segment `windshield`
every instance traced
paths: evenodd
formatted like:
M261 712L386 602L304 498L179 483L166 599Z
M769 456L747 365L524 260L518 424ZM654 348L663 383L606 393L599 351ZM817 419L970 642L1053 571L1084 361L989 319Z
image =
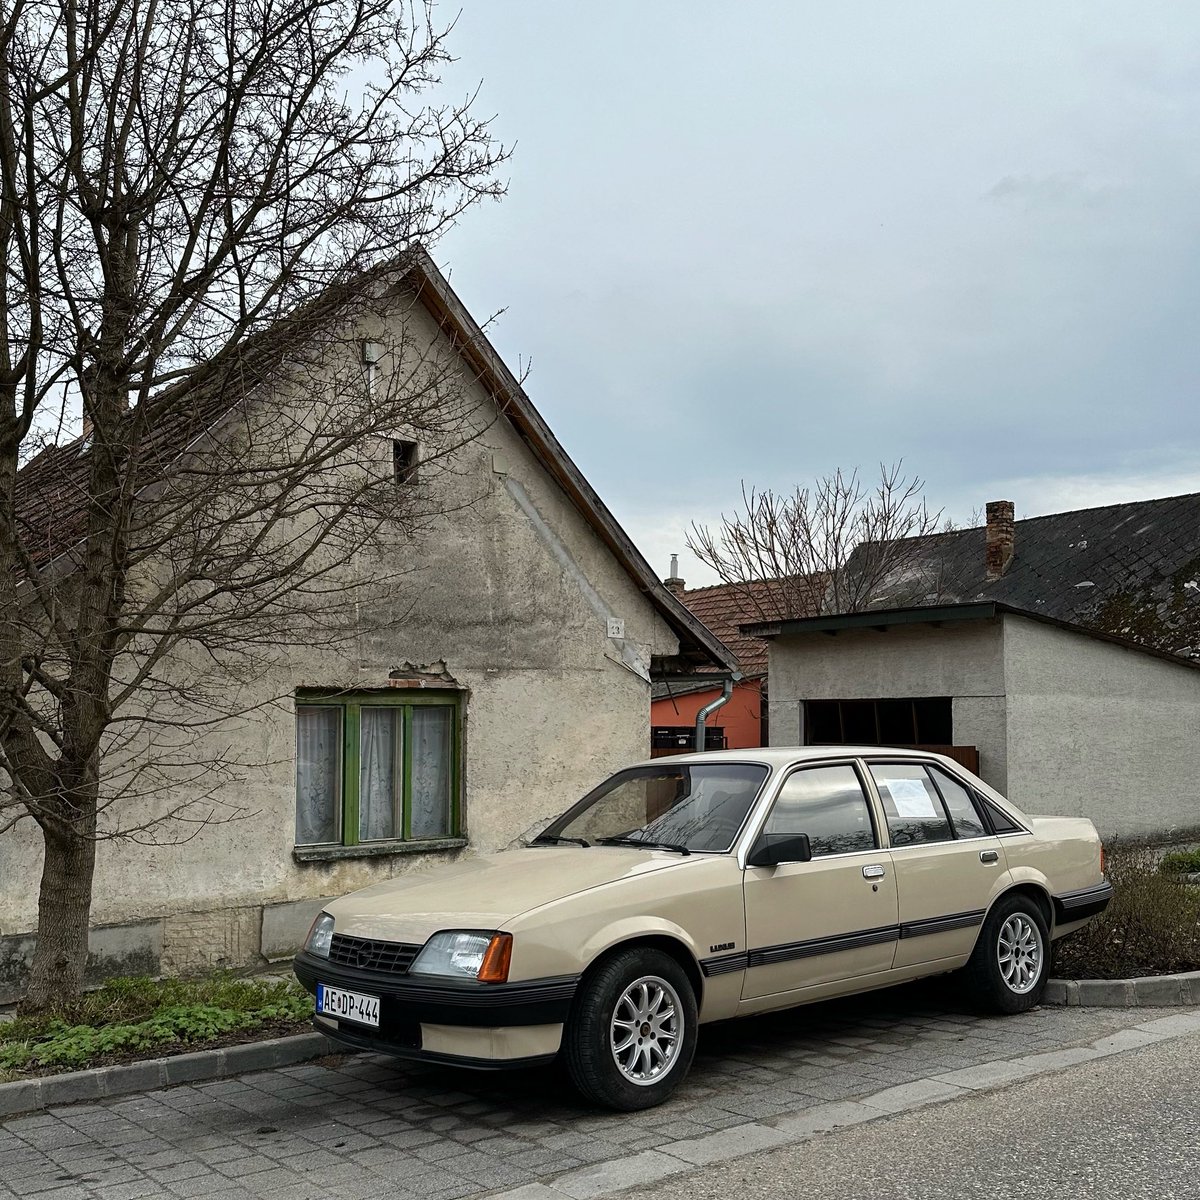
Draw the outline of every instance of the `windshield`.
M725 852L731 847L769 771L763 764L714 763L641 767L623 771L606 781L543 831L541 840L581 840L590 845L612 838L631 843L653 843L696 852Z

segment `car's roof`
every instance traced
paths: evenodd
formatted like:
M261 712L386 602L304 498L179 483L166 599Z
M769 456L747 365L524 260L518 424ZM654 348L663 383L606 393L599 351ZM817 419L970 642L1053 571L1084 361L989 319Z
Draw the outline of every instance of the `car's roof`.
M665 756L650 761L657 764L667 760L672 763L687 763L756 762L772 767L785 766L795 762L884 755L892 757L940 758L935 752L874 745L847 746L843 745L814 745L808 746L759 747L743 749L731 749Z

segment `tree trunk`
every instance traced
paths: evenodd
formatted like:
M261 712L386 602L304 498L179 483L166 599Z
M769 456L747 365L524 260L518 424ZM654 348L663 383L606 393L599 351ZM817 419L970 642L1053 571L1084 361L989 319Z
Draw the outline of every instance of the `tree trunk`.
M45 855L40 887L38 933L29 986L20 1008L22 1012L42 1011L78 994L82 985L88 950L88 938L96 846L94 838L95 820L93 807L91 818L85 817L76 827L78 834L61 831L51 826L43 826Z

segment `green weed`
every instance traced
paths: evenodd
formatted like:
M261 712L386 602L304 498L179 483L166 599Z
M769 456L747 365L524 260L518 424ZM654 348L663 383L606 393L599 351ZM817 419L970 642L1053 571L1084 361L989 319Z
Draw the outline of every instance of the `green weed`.
M83 1068L93 1061L114 1056L133 1057L184 1045L194 1045L280 1021L298 1021L312 1013L312 999L295 983L280 981L263 982L220 975L193 981L120 978L46 1012L17 1018L0 1026L0 1072Z
M1186 851L1170 853L1164 856L1160 864L1160 871L1167 874L1179 874L1200 873L1200 847Z

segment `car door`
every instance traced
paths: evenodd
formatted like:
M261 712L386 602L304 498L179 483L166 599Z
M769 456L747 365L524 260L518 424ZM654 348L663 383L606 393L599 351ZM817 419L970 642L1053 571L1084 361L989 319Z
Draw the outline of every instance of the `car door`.
M774 867L747 867L744 872L747 966L742 995L747 1000L886 971L891 967L897 931L897 888L888 852L880 847L881 840L858 766L844 762L798 767L787 775L760 833L809 836L812 861L780 864Z
M932 762L870 760L868 766L886 820L898 890L900 934L894 965L899 968L969 956L998 881L1007 866L999 840L988 829L970 791L942 767Z

